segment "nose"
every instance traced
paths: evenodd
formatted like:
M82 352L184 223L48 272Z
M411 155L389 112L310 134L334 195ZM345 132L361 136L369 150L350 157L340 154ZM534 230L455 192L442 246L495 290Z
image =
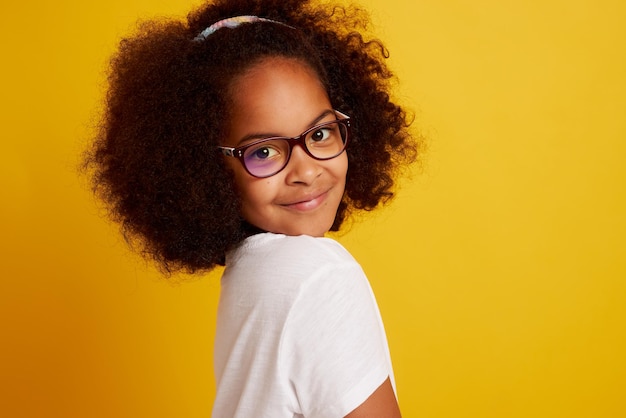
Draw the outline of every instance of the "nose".
M320 163L321 161L316 160L307 154L300 144L292 148L290 159L286 168L286 180L288 184L304 184L308 185L313 183L317 177L321 174L323 168Z

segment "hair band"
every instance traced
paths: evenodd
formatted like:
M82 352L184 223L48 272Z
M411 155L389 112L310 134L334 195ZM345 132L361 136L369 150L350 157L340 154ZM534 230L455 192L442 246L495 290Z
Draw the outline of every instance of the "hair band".
M263 22L267 22L279 24L292 28L294 28L288 25L281 22L276 21L251 15L244 15L242 16L237 16L223 19L216 22L211 25L204 30L198 35L194 39L195 42L201 42L218 30L222 28L235 28L245 23Z

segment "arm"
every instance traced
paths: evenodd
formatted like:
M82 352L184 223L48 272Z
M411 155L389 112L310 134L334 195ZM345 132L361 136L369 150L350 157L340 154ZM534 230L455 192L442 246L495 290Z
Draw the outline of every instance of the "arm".
M400 418L401 416L398 404L389 377L381 386L380 386L358 407L347 415L345 418Z

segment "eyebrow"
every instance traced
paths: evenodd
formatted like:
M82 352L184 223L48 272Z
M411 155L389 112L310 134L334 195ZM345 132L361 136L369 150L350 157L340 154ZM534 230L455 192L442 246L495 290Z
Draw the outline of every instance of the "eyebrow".
M278 137L282 138L287 136L272 133L252 133L246 135L237 142L235 148L240 146L244 143L254 140ZM306 129L303 130L303 132L313 127L319 123L325 118L329 115L334 115L335 111L331 109L325 110L319 115L310 122Z

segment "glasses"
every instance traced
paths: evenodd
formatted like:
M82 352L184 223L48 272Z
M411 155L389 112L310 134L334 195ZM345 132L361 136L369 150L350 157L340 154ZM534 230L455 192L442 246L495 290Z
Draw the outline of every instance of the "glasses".
M283 170L288 163L294 146L299 145L311 157L317 160L328 160L336 157L344 151L348 142L351 126L349 116L335 110L336 114L340 119L320 124L308 129L296 137L275 137L265 138L236 148L220 146L218 148L223 155L238 158L248 173L254 177L263 178L272 176Z

